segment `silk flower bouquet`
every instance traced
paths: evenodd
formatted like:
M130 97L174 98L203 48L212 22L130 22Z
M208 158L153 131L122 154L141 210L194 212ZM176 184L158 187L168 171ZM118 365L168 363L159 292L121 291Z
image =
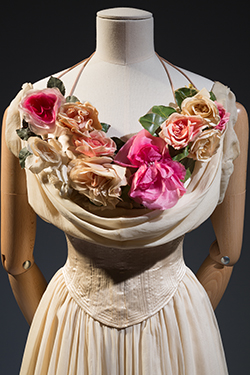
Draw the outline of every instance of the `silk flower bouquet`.
M184 184L191 176L196 160L207 163L218 149L230 115L221 104L217 102L214 94L203 88L200 92L192 86L181 88L175 91L176 104L155 106L145 115L139 119L143 129L125 142L121 138L107 136L110 125L99 122L97 109L88 102L83 103L75 96L65 97L65 89L63 81L51 76L45 89L34 90L32 84L25 84L19 106L21 128L15 131L25 144L19 154L20 166L39 176L43 183L50 183L59 189L61 196L66 199L71 199L86 208L91 204L103 209L119 206L127 208L142 208L164 210L173 207L186 191Z

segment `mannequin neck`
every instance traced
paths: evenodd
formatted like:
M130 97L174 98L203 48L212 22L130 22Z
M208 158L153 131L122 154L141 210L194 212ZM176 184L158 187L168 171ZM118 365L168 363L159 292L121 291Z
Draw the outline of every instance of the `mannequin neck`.
M96 56L100 59L111 63L125 65L142 61L154 56L153 27L153 18L151 13L149 12L131 8L115 8L97 12L97 41Z

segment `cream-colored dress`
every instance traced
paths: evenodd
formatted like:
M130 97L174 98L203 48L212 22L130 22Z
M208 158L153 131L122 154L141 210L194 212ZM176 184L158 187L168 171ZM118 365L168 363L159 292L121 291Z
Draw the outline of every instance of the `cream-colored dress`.
M237 116L234 96L229 89L219 83L215 83L213 90L217 98L231 115L226 133L219 149L208 163L197 163L186 193L172 209L161 211L116 209L112 211L89 211L62 197L54 186L43 182L38 176L26 170L29 201L34 210L43 218L61 228L66 234L68 245L68 259L64 267L55 274L43 296L34 318L27 342L20 374L25 375L210 375L224 375L228 373L219 331L211 304L205 291L196 278L183 262L182 249L184 235L198 226L211 215L217 204L223 200L229 178L233 170L233 161L238 153L238 142L233 129ZM15 134L15 128L20 128L20 119L17 112L17 105L24 92L20 92L11 105L8 113L6 139L11 151L17 155L22 146Z

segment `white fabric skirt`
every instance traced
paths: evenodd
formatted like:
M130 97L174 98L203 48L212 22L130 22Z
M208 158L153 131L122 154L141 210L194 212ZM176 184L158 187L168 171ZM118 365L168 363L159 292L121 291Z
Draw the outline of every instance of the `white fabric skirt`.
M62 268L56 274L51 281L40 303L32 323L25 350L20 375L165 375L223 375L228 374L219 331L212 307L205 291L192 272L188 269L172 299L156 314L140 323L123 329L111 328L95 320L85 312L71 296L67 288L63 274Z

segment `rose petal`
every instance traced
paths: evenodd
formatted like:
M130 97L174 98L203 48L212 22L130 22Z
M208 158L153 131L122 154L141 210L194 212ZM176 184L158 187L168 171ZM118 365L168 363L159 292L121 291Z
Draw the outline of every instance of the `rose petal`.
M181 165L179 169L175 164L173 169L171 163L168 164L160 162L156 162L153 164L148 166L144 164L138 170L133 177L130 193L131 198L149 209L157 209L162 210L171 208L177 203L179 199L186 191L183 184L180 180L178 174L183 176L183 173L180 173L180 170L185 173ZM174 163L181 164L176 162L171 162ZM177 175L175 172L177 170Z
M166 143L170 145L174 148L178 150L185 147L198 136L207 125L205 121L202 117L198 116L188 116L177 113L173 113L161 126L162 130L159 135Z
M56 119L58 110L61 104L65 102L65 99L57 88L49 88L42 90L31 90L22 100L19 105L19 109L28 123L30 128L34 133L38 135L42 135L55 132L56 126Z
M128 140L125 144L119 151L114 159L117 164L124 166L137 168L143 164L151 162L154 160L159 160L163 151L166 146L165 142L161 138L152 136L145 128L137 134Z

